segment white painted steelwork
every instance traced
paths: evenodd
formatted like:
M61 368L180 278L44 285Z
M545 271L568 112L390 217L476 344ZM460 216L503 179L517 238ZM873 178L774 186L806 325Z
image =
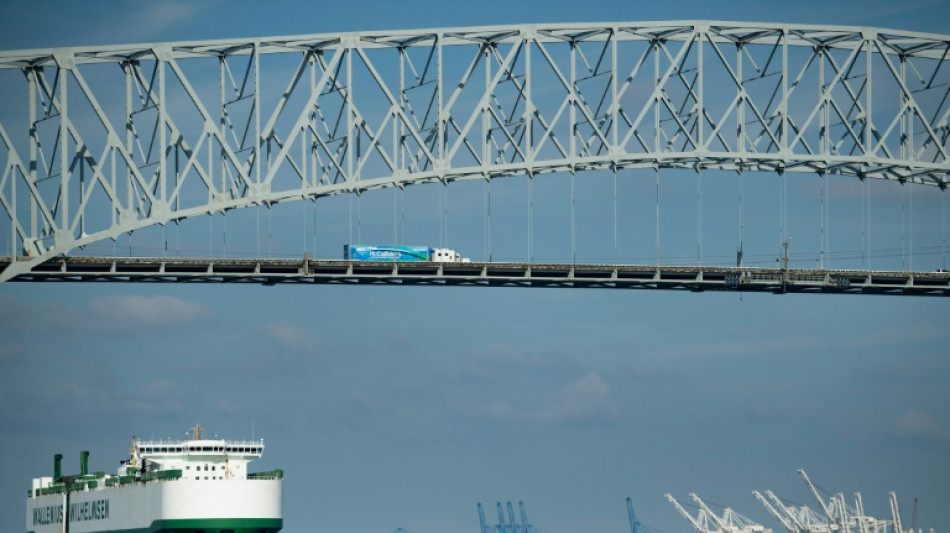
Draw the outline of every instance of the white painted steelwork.
M5 98L20 102L17 116L0 116L0 226L13 258L0 275L3 282L71 249L149 226L238 208L419 183L605 169L666 167L853 175L946 187L950 170L950 68L946 67L950 36L872 28L705 21L529 25L370 32L0 52L0 88Z

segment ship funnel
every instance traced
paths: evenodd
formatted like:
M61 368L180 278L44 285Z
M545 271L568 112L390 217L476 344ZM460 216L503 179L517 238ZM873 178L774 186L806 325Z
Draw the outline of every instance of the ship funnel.
M61 467L63 455L61 454L54 454L54 474L53 478L54 482L59 482L62 478L62 469Z
M84 450L80 452L80 468L82 476L88 476L88 463L89 451Z

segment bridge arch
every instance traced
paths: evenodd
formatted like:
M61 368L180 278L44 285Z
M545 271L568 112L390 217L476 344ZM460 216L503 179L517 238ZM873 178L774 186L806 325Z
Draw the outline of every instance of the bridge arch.
M0 282L75 248L153 225L245 207L424 183L625 168L680 168L841 175L947 187L950 170L950 67L950 36L867 28L703 21L530 25L352 33L1 52L0 85L20 102L14 111L0 116L0 229L15 258L0 275Z

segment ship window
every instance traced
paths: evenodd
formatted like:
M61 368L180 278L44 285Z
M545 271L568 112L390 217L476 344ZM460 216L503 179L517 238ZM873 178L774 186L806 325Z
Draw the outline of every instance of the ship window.
M208 471L208 465L206 465L208 464L204 465L204 471Z
M215 471L215 466L212 466L211 469L213 471Z

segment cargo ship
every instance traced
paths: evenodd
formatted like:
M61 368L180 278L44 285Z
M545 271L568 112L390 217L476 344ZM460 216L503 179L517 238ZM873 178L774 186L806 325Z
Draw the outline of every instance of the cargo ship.
M88 471L88 451L80 452L80 474L62 475L62 454L55 455L53 476L34 478L27 498L26 521L27 533L231 533L276 533L282 529L282 470L248 473L248 464L263 455L264 440L236 441L202 438L202 428L198 424L193 430L190 440L137 441L133 436L128 459L122 460L116 474Z

